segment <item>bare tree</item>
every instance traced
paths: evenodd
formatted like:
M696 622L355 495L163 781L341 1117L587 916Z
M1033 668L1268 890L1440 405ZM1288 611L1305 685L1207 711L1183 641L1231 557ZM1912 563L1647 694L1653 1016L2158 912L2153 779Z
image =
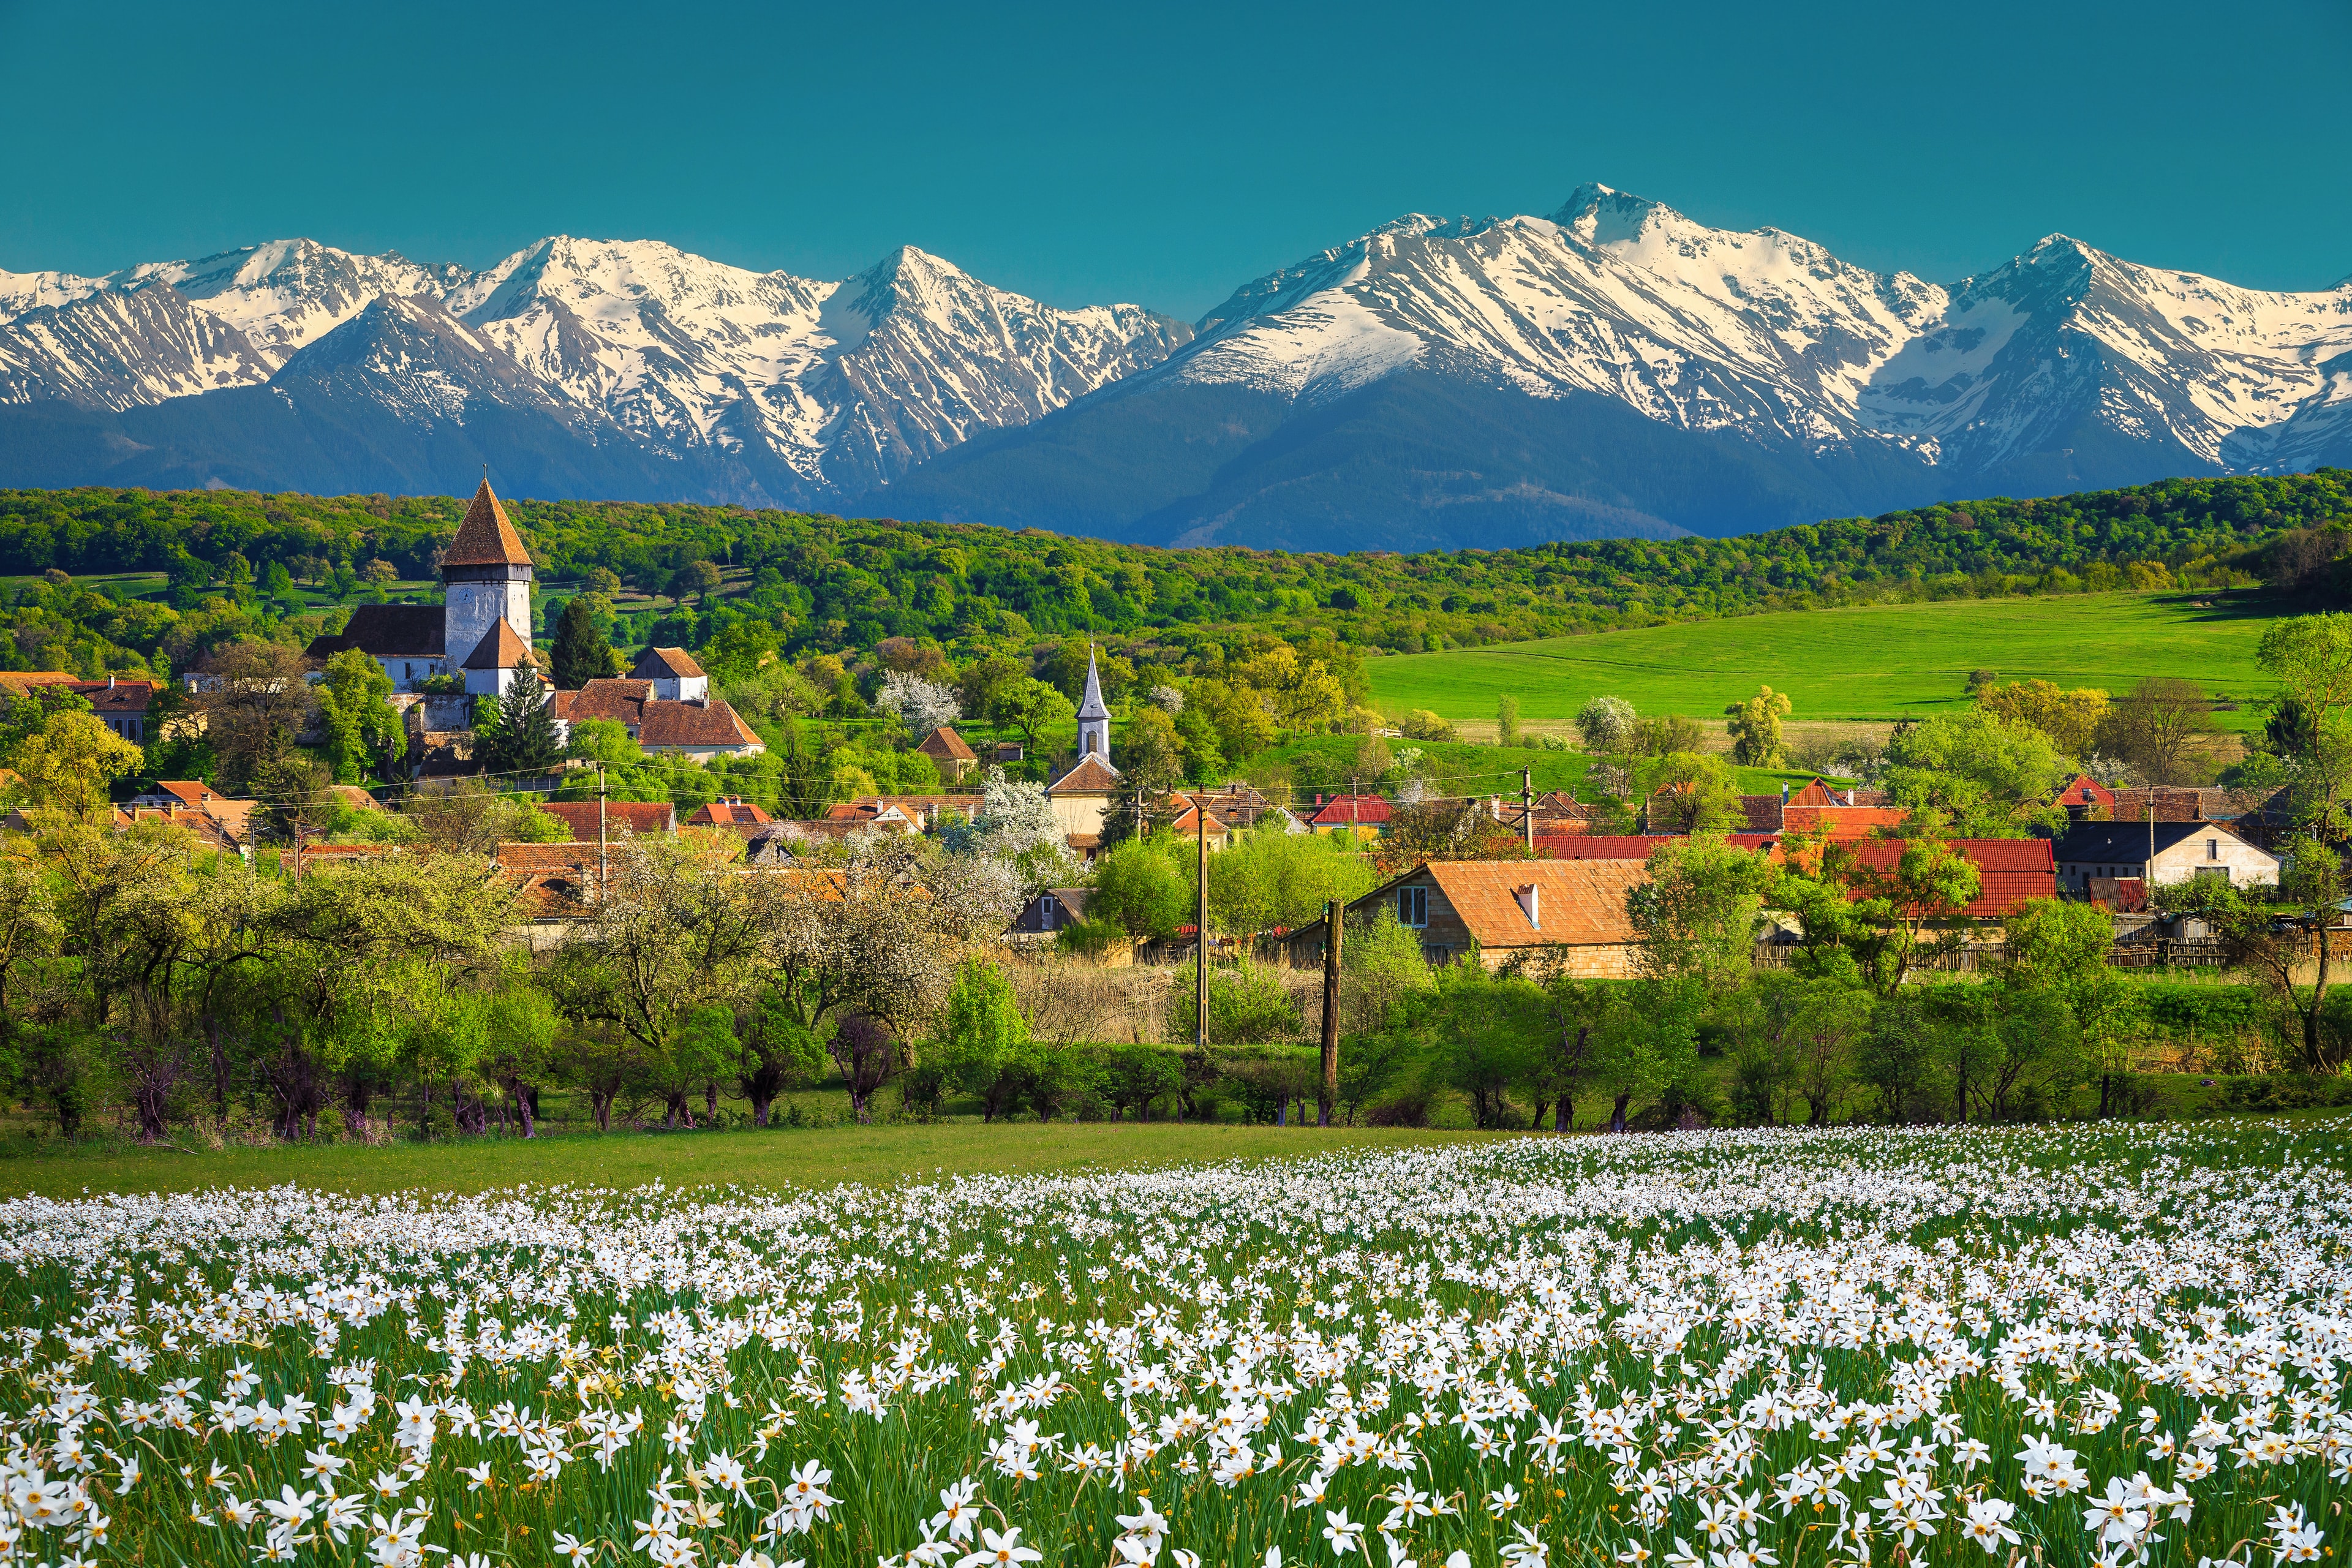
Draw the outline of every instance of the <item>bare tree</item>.
M2205 776L2204 740L2211 729L2209 700L2195 682L2181 678L2152 677L2142 679L2131 692L2115 702L2100 727L2097 750L2122 759L2156 784L2185 784L2201 782Z

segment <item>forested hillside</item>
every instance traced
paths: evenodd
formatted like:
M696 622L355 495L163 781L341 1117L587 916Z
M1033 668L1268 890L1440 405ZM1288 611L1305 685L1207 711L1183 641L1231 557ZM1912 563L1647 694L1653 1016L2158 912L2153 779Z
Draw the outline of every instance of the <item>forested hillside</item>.
M2352 470L2326 468L2303 476L2188 479L2046 499L1958 503L1734 538L1556 543L1520 551L1296 555L1236 548L1165 550L980 526L862 520L702 506L516 500L509 510L540 562L542 584L576 583L601 567L646 595L695 600L663 611L662 635L698 645L745 618L766 622L793 651L865 649L894 635L964 648L1013 647L1080 632L1160 647L1168 661L1265 633L1408 652L1764 610L1884 600L2168 586L2223 586L2277 573L2281 551L2306 563L2334 555L2332 535L2295 531L2352 521ZM320 595L271 597L273 584L310 583L346 601L431 576L463 510L451 498L87 489L0 492L0 574L165 572L175 607L192 613L224 590L251 613L313 607ZM114 638L130 646L160 634L143 606ZM42 655L20 637L9 663L38 665Z

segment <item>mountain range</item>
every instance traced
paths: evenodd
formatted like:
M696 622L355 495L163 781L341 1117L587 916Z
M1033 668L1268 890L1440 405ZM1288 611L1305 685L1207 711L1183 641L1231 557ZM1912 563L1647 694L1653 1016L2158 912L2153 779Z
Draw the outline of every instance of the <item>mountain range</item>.
M1028 526L1145 542L1320 549L1490 547L1579 538L1723 534L1977 494L2043 495L2190 474L2294 471L2352 460L2352 279L2323 292L2264 292L2130 262L2054 235L1995 270L1946 286L1857 267L1782 230L1715 230L1652 201L1593 184L1549 216L1400 219L1248 284L1192 326L1128 303L1062 310L991 286L913 247L840 283L735 268L655 242L544 238L481 272L291 240L95 277L0 272L0 483L464 494L487 463L509 494L719 502Z

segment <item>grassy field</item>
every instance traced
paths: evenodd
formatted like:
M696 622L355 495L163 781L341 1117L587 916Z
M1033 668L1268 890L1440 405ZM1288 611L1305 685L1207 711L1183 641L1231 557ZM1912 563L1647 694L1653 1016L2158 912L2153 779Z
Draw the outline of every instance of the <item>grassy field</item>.
M1499 1135L1463 1131L1336 1129L1187 1123L956 1122L662 1133L572 1133L532 1140L474 1138L442 1143L319 1144L203 1151L16 1139L0 1156L0 1198L116 1193L161 1193L286 1184L351 1194L380 1194L427 1187L445 1193L473 1194L531 1183L614 1188L727 1184L812 1189L937 1175L1110 1171L1190 1163L1479 1140Z
M2219 595L2116 595L1963 601L1773 614L1375 659L1367 665L1373 699L1388 711L1425 709L1459 722L1492 722L1499 695L1516 694L1527 721L1558 727L1593 695L1617 694L1645 714L1679 712L1707 719L1764 683L1791 695L1795 720L1898 720L1959 706L1970 670L1991 668L2004 679L2036 678L2119 692L2145 676L2182 676L2240 701L2239 711L2215 715L2224 728L2245 729L2260 723L2256 703L2271 688L2252 657L2265 622L2252 594Z

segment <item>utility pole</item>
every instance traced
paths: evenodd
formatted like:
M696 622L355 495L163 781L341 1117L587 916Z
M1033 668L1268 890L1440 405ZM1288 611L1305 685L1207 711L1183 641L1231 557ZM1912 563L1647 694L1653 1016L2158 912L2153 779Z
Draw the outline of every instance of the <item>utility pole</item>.
M1321 1080L1318 1096L1318 1127L1329 1128L1338 1093L1339 1010L1341 952L1342 903L1337 898L1327 901L1325 915L1327 933L1323 979L1323 1009L1321 1026Z
M1196 1047L1205 1052L1208 1043L1209 987L1207 963L1209 936L1206 928L1206 830L1207 814L1204 798L1197 794L1193 798L1198 838L1196 896Z
M604 765L600 760L597 764L598 777L599 832L599 863L598 900L601 907L608 893L607 831L606 823L606 787Z
M1532 805L1531 767L1523 767L1522 773L1523 784L1522 792L1524 837L1526 847L1531 854L1535 848L1535 822Z

